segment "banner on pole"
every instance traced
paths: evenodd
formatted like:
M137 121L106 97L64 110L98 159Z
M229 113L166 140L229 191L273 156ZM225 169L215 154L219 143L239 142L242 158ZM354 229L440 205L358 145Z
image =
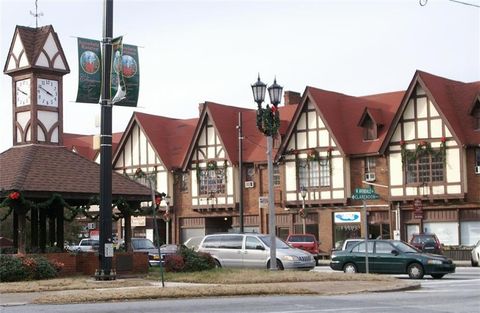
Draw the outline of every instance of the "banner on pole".
M79 71L79 82L76 102L91 103L99 103L99 101L101 90L102 73L101 60L101 52L100 41L82 38L78 38Z
M117 103L124 99L126 94L126 89L124 80L123 75L123 36L112 39L112 49L111 70L110 93L110 98L113 104Z
M138 47L136 46L124 44L123 46L122 61L122 74L124 82L126 89L126 93L124 99L120 101L115 103L115 105L134 107L138 106L137 105L139 92L139 66Z

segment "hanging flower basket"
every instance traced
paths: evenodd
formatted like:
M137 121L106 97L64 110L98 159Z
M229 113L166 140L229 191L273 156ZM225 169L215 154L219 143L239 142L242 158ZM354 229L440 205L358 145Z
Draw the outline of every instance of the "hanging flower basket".
M318 151L314 149L310 149L307 155L307 160L310 161L317 161L319 160L319 156Z

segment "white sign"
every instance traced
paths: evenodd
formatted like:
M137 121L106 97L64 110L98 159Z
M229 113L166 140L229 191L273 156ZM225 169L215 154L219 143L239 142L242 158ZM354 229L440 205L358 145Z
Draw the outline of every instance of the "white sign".
M334 223L357 223L361 222L361 216L360 212L337 212L335 213L334 214Z
M268 197L264 196L260 196L259 199L259 208L268 208Z
M137 216L139 217L132 216L131 219L131 227L142 227L146 226L146 218L143 216ZM122 219L122 226L125 226L125 221L126 220Z
M87 226L88 229L91 230L95 229L96 227L95 223L88 223Z
M105 257L112 257L114 256L114 252L113 243L105 243L105 248L104 253L105 251Z

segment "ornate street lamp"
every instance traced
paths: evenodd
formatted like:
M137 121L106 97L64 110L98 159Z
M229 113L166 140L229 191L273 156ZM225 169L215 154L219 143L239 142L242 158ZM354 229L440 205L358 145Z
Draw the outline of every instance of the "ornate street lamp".
M306 232L306 220L305 220L307 215L305 211L305 200L307 192L306 188L303 186L301 186L300 191L302 199L302 212L300 215L302 218L303 234L307 233Z
M280 125L279 113L277 107L280 102L283 88L276 83L276 77L274 80L274 84L268 87L269 94L272 105L271 107L267 104L265 108L262 108L262 104L265 99L266 85L260 79L259 74L257 82L252 85L251 84L254 100L257 104L257 128L267 136L267 153L268 175L268 194L269 216L270 253L270 270L277 270L276 247L276 235L274 198L273 181L273 163L272 158L273 136L276 136Z
M170 229L169 231L170 221L170 211L169 213L170 205L170 196L166 196L164 199L166 204L165 218L166 226L166 244L169 244L169 235Z

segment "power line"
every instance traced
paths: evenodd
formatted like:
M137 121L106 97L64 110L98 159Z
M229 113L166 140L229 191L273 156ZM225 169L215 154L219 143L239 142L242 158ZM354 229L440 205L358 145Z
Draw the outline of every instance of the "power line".
M475 7L480 8L480 5L465 2L456 0L448 0L448 1L460 4L471 6ZM422 6L425 6L428 2L428 0L419 0L419 4Z

